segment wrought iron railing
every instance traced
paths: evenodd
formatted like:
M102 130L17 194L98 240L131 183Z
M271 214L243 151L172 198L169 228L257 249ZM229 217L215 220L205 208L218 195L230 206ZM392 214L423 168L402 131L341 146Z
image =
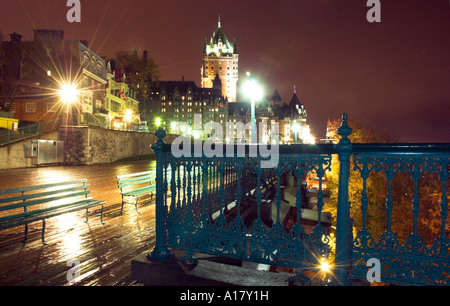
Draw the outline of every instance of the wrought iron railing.
M449 178L450 156L450 145L397 144L383 145L374 145L354 144L353 149L353 165L363 181L360 209L361 227L354 240L353 247L353 264L352 275L361 278L367 277L367 262L371 257L379 260L382 265L380 276L382 282L402 284L435 285L448 285L450 281L449 233L448 214L448 190L447 182ZM370 205L374 203L368 195L367 181L371 173L379 173L377 181L383 181L386 186L384 211L382 215L378 217L383 224L384 231L377 240L367 224L370 217ZM399 228L395 222L404 222L403 218L409 221L406 228ZM395 210L404 209L395 215ZM436 233L432 235L433 227ZM427 217L430 213L435 215Z
M448 205L448 186L450 158L450 145L421 145L401 144L389 145L367 144L352 144L348 138L352 131L344 114L342 124L338 131L341 138L338 144L301 145L279 146L278 164L273 168L264 168L260 165L268 157L253 156L251 145L233 145L232 155L224 146L222 157L201 155L189 157L176 157L171 151L171 145L164 143L165 132L161 129L156 131L157 141L152 147L157 158L156 183L156 245L148 257L164 261L171 256L169 247L187 250L186 260L194 261L193 252L199 252L295 269L297 273L306 269L316 269L323 259L328 259L331 247L335 247L333 282L341 284L351 284L351 278L367 279L370 259L374 258L381 263L379 272L382 282L405 284L448 285L450 278L449 272ZM432 242L425 243L418 230L421 207L419 192L419 182L423 173L436 173L441 186L438 190L440 233ZM399 242L393 230L393 213L398 200L393 193L393 180L397 172L410 174L413 181L411 200L412 232L403 243ZM335 244L331 245L330 227L323 224L324 209L327 205L324 200L324 179L331 166L332 158L339 159L339 177L335 231ZM317 176L318 186L317 190L316 221L312 229L303 224L303 216L305 210L305 188L301 182L312 172ZM372 173L382 173L386 182L385 207L383 216L371 214L372 202L366 182ZM356 172L362 177L361 197L351 204L349 196L349 179ZM370 217L387 224L381 237L375 238L367 224ZM284 197L287 192L293 196L288 207L294 216L289 227L282 217L287 202ZM358 229L354 238L352 228ZM246 152L242 155L238 153L242 149Z
M20 127L16 130L7 130L0 133L0 145L4 145L25 139L37 136L43 133L48 133L56 130L60 127L61 123L61 119L52 120L36 123L31 124L23 127Z

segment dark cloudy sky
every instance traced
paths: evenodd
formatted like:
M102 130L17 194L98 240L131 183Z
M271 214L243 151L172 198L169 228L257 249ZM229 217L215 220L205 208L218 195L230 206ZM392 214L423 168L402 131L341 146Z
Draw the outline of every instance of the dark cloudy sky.
M21 34L25 40L31 40L34 28L64 29L66 39L88 40L91 49L101 55L113 57L117 50L137 49L140 53L146 48L159 66L163 80L193 80L200 86L200 68L204 40L210 38L216 26L220 13L222 26L228 39L237 41L241 80L248 69L264 84L267 96L277 88L284 100L289 101L296 85L297 94L307 110L314 135L318 138L324 137L327 118L339 118L344 111L351 117L391 131L404 142L450 142L450 6L448 0L381 0L381 23L370 23L366 20L367 0L235 0L221 1L207 0L81 0L81 23L69 23L66 19L66 0L0 0L0 29L5 40L12 31Z

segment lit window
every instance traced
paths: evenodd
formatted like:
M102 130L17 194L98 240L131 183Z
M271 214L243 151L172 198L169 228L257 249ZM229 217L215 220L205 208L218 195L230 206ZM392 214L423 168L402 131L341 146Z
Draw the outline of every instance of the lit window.
M36 111L36 103L34 102L27 102L26 105L26 113L35 113Z
M53 112L57 111L55 109L55 103L53 102L49 102L47 103L46 104L46 108L47 112Z

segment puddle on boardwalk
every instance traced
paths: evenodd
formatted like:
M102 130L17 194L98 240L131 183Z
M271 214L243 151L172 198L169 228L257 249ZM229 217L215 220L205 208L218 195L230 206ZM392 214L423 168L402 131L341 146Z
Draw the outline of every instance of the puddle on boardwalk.
M0 170L0 189L18 188L19 187L53 183L67 180L71 180L87 178L93 192L99 193L103 190L115 190L117 193L117 187L116 176L131 173L152 170L156 169L156 161L139 161L137 162L117 163L86 166L51 166L45 167L12 169Z
M135 224L137 218L134 209L131 205L125 207L123 216L114 220L110 217L119 216L121 198L117 184L116 176L132 173L152 170L156 169L156 161L138 161L87 166L46 166L42 167L0 170L0 190L21 187L53 183L86 178L90 187L90 196L97 200L106 201L105 207L111 206L115 209L104 209L111 215L107 218L111 221L108 225L108 229L112 231L116 228L121 228L123 224ZM92 239L96 239L98 234L91 230L99 228L100 232L106 230L99 223L98 214L94 215L87 225L82 226L85 220L85 210L79 212L66 214L48 219L46 223L46 235L54 235L58 256L68 256L79 253L87 243L92 243ZM12 229L2 230L0 237L4 236L11 232L22 234L24 228L20 226ZM35 222L29 225L32 232L40 231L42 222ZM85 232L74 230L78 228L84 228Z

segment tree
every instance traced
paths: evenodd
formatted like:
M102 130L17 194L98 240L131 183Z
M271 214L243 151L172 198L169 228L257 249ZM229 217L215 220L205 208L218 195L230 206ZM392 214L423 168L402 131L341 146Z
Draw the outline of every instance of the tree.
M367 226L374 237L379 237L384 231L383 226L386 222L385 206L386 198L385 190L386 184L383 174L378 172L373 172L366 181L367 187L367 195L370 200L370 206L367 217ZM349 137L352 143L393 143L397 141L395 136L382 129L377 129L367 124L355 120L349 119L348 124L353 129L352 133ZM354 233L362 228L361 205L361 200L363 192L363 179L358 171L353 170L353 156L351 156L350 165L349 192L349 200L351 204L350 215L354 222ZM328 208L334 218L336 218L338 190L339 162L337 156L333 156L332 160L331 171L327 175L327 179L330 190L330 204ZM335 143L339 142L340 136L336 133L341 124L341 119L335 120L328 120L327 126L328 130L328 136Z
M442 196L442 184L436 172L428 171L423 171L418 184L418 191L420 207L418 222L418 233L423 239L426 244L430 245L441 233L441 221L440 204ZM391 229L400 243L404 243L406 239L413 231L413 220L412 207L414 191L414 183L410 171L397 171L391 183L392 190L391 194L393 205L391 219ZM366 181L367 185L368 208L367 215L367 227L375 241L386 231L387 225L386 199L388 191L388 181L384 172L372 172ZM359 171L354 169L353 155L350 160L349 199L351 206L350 214L353 220L354 234L362 228L362 215L361 208L363 189L363 180ZM353 131L349 138L353 143L392 143L397 142L397 138L390 133L382 129L377 129L361 122L349 120L349 125ZM327 174L328 186L330 190L330 205L326 207L336 219L339 166L337 156L333 156L331 171ZM339 139L337 128L341 125L341 120L328 120L328 127L329 136L336 144ZM446 236L450 231L450 222L446 222ZM448 183L446 194L450 195Z
M159 79L160 75L158 66L151 57L148 56L148 52L145 50L140 58L136 50L133 51L118 51L115 58L117 67L124 70L129 85L137 94L137 99L141 102L145 102L149 95L148 88L150 83Z

